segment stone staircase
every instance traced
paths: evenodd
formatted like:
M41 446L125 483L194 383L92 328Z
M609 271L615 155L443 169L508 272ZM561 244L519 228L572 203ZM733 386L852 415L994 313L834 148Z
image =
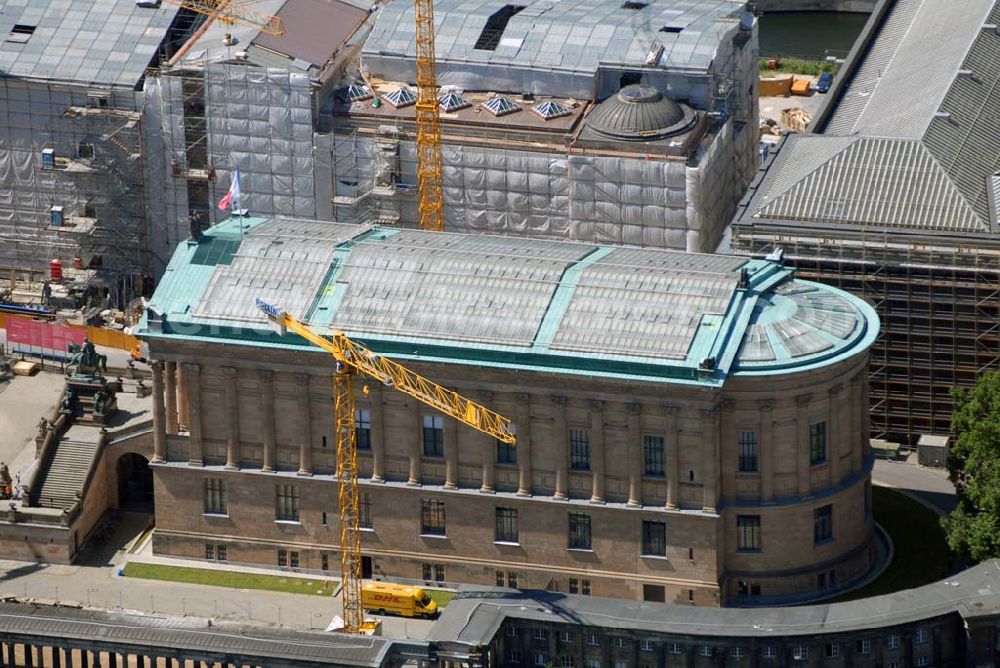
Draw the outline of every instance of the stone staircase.
M76 500L93 465L99 447L97 442L88 442L84 440L73 440L68 432L65 437L55 444L54 453L42 478L42 482L35 499L35 505L48 508L68 509Z

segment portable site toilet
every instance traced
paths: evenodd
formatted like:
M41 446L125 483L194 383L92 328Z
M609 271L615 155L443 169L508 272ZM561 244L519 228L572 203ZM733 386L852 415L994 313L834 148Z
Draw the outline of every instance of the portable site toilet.
M920 465L933 467L942 467L946 466L948 454L948 446L950 437L935 435L923 434L919 437L917 446L918 452L918 462Z

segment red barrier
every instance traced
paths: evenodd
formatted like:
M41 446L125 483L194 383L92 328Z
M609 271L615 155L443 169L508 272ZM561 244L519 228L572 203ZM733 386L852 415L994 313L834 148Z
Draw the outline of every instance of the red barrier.
M17 344L17 348L25 346L42 349L62 354L68 354L68 343L82 344L87 335L85 328L62 325L54 325L47 322L22 318L6 318L7 340L9 344Z

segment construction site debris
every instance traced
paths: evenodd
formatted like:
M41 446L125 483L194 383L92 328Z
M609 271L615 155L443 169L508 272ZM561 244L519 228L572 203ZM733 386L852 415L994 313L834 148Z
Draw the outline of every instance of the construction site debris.
M804 132L812 119L812 114L799 107L795 107L781 111L781 124L790 130L797 132Z

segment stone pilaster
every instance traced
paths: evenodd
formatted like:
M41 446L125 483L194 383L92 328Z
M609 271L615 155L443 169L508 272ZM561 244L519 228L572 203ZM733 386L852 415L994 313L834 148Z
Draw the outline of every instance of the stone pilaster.
M844 440L844 432L840 419L840 407L843 397L843 384L839 383L828 389L828 413L826 423L826 436L830 475L830 485L837 485L841 477L841 465L842 445Z
M258 368L257 373L259 381L260 398L261 436L263 444L263 457L262 470L268 472L276 471L276 437L275 414L274 385L274 373L270 370Z
M312 461L312 435L311 412L309 384L310 378L309 374L297 373L294 377L296 388L296 394L299 411L298 425L299 455L299 475L308 476L313 474Z
M761 486L761 500L766 503L774 500L774 470L775 466L774 457L774 419L773 415L774 399L761 399L758 403L758 408L760 419L759 462Z
M223 366L222 371L224 379L223 387L225 414L225 425L227 456L226 468L234 470L239 468L239 402L237 380L238 373L235 367Z
M718 476L720 425L720 417L721 413L720 406L717 405L701 411L703 423L702 428L705 435L702 461L703 475L703 513L715 513L717 509L718 487L717 482Z
M166 447L167 427L165 420L164 385L164 364L161 360L150 361L152 377L153 423L154 427L153 434L153 447L154 451L153 462L165 462L167 453Z
M515 423L517 430L516 454L518 469L518 486L517 495L522 496L531 496L533 487L532 481L531 418L531 393L515 393L514 398L517 403Z
M177 393L178 415L178 431L189 431L189 414L188 412L187 375L184 369L184 364L177 363Z
M644 469L643 435L641 429L642 404L635 402L625 403L627 431L626 437L627 447L626 463L628 470L628 497L627 506L632 507L640 507L642 503L642 480Z
M422 484L421 460L422 456L422 416L419 403L416 400L408 399L408 409L410 413L410 420L414 427L414 437L410 439L409 458L409 471L407 484L413 486L418 486Z
M605 440L604 427L604 402L600 400L588 400L591 447L591 460L592 490L591 503L603 504L605 500L606 470Z
M444 416L443 425L443 442L445 462L445 480L444 487L447 489L456 489L459 487L458 480L459 453L458 434L458 421L450 416Z
M679 467L679 422L680 406L667 404L662 407L667 417L667 427L665 435L666 495L666 509L677 509L679 505L680 472Z
M371 418L371 444L373 465L372 482L385 482L385 435L383 397L382 389L380 385L374 382L369 384L369 391Z
M177 435L179 430L177 404L177 363L173 361L165 362L164 374L166 422L166 433L169 435Z
M809 406L812 400L812 394L802 394L795 398L797 411L796 416L796 437L795 441L797 456L798 492L800 497L808 497L811 493L811 460Z
M568 399L564 396L552 396L551 399L555 406L554 437L553 449L556 457L555 484L554 498L562 500L568 499L568 465L569 461L566 407Z
M201 366L196 363L184 363L183 368L185 379L185 385L187 389L187 401L189 421L189 465L194 466L203 466L203 436L201 400Z
M495 468L497 457L497 449L498 447L496 439L484 434L480 434L481 468L481 475L482 479L480 492L489 494L495 492ZM482 403L488 407L492 407L494 400L494 393L489 391L479 391L479 397Z

